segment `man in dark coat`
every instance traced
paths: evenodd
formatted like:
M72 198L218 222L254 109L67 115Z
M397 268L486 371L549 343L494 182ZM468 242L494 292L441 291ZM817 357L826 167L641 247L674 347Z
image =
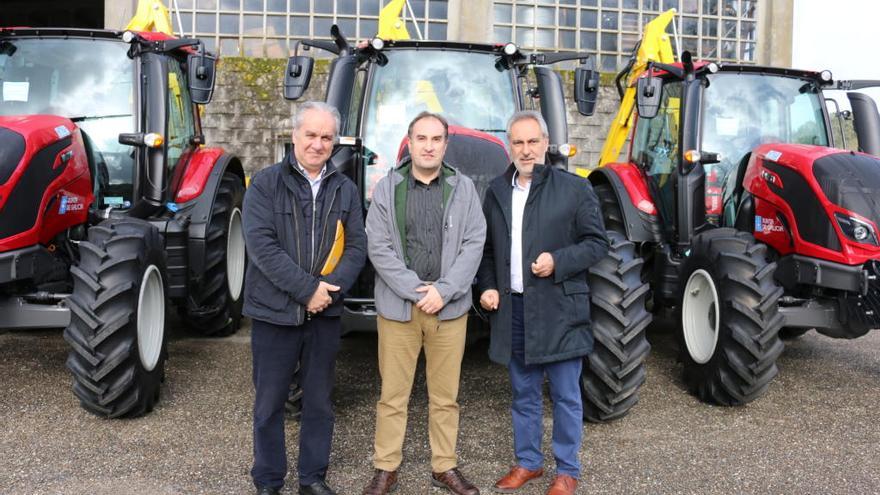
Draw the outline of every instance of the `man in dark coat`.
M251 474L259 495L277 494L283 485L287 469L284 424L284 406L293 374L300 357L303 394L298 469L300 495L334 495L325 482L334 424L331 396L335 372L335 360L341 334L342 294L353 285L366 260L366 239L360 195L355 185L328 161L339 129L339 113L324 103L308 102L301 105L293 123L293 150L284 160L257 173L246 193L243 208L243 222L250 264L246 279L243 313L252 319L253 379L256 393L254 407L254 462Z
M493 180L486 193L483 207L487 222L488 233L478 277L481 307L490 311L491 327L490 359L508 367L513 391L512 414L516 464L495 486L496 491L512 492L543 475L542 432L542 387L545 373L549 379L553 406L553 451L556 461L557 473L547 493L553 495L574 494L579 480L582 413L580 378L583 360L593 349L587 270L607 253L608 246L597 198L587 180L543 163L549 144L547 126L539 112L522 111L511 117L507 129L513 163L503 175Z

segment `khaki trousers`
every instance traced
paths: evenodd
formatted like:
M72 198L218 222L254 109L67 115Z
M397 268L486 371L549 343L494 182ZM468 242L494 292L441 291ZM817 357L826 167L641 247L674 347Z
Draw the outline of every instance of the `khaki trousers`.
M413 306L411 321L403 323L378 317L378 353L379 369L382 381L380 399L377 406L374 465L379 470L396 471L402 461L402 449L406 428L408 405L420 350L424 348L426 359L426 375L429 400L429 438L432 455L431 463L433 472L444 472L457 466L456 448L459 420L459 405L457 401L461 364L465 345L467 314L450 321L440 321L436 315L429 315Z

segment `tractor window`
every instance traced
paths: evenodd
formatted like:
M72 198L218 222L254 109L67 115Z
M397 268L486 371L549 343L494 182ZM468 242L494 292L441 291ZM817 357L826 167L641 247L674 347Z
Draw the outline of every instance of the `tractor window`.
M342 134L346 136L356 136L358 123L360 117L361 103L366 75L366 71L358 70L355 75L355 79L352 91L349 113L347 117L346 128L341 130Z
M633 144L632 158L642 167L652 183L656 192L660 195L656 202L664 218L671 219L674 200L673 191L673 177L679 152L679 124L681 93L681 85L674 82L663 85L663 94L658 114L652 119L639 121Z
M419 113L426 110L443 114L451 124L485 131L506 141L505 122L514 113L516 100L513 81L508 71L496 69L494 54L459 51L415 50L388 50L384 52L388 59L387 65L371 65L372 77L365 103L366 116L361 128L364 146L375 155L365 173L365 198L370 199L375 183L396 163L399 148L406 134L409 122Z
M827 135L821 101L815 83L798 78L767 74L729 73L721 72L708 77L708 83L703 98L702 121L702 150L721 153L721 162L717 165L724 176L737 166L744 156L760 144L775 142L822 145L827 146Z
M0 115L54 114L72 119L82 131L93 177L100 201L98 207L113 206L125 207L131 200L135 162L132 148L118 143L118 134L135 132L135 88L134 63L127 55L129 44L111 40L66 38L0 40Z
M788 108L787 116L790 120L793 132L792 139L793 143L829 146L825 125L823 110L816 92L805 92L794 97L792 104Z
M194 135L193 108L190 98L187 83L179 64L173 59L168 60L168 124L166 140L167 146L167 167L172 171L178 164L182 155L190 149L192 140ZM173 174L168 173L166 177L170 178Z

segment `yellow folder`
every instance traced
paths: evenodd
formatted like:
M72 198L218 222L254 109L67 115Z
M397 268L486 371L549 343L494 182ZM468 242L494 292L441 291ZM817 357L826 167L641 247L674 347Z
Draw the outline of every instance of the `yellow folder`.
M341 220L337 220L335 236L334 241L326 261L320 273L323 277L333 272L341 259L344 249L345 239L344 228Z

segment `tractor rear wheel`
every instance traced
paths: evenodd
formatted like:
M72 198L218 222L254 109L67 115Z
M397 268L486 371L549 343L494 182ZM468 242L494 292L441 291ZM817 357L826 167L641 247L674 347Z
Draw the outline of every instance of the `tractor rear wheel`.
M166 358L165 311L166 296L164 283L165 255L162 238L157 228L142 220L134 219L106 220L88 231L88 240L80 243L80 262L71 268L75 288L67 302L71 312L71 322L64 332L64 338L72 346L66 365L74 377L74 392L86 410L103 417L139 416L150 412L158 401Z
M246 262L245 244L242 223L242 208L244 189L239 176L227 171L223 176L215 198L206 233L205 261L204 270L199 283L194 285L188 298L186 317L187 322L205 335L218 337L230 335L239 330L243 303L243 291Z
M685 383L690 391L703 401L723 405L741 405L752 401L762 395L778 372L776 362L784 347L778 335L785 319L778 311L778 301L784 290L773 279L776 264L767 260L767 246L757 242L751 234L728 228L717 228L695 235L689 257L682 264L680 279L683 283L679 301L682 329L680 336Z
M609 231L610 248L607 255L589 271L589 282L591 297L592 328L595 340L593 353L585 359L581 382L584 419L593 422L605 422L623 417L638 401L638 392L646 377L645 360L651 348L644 333L652 320L652 314L645 308L650 286L642 280L641 273L644 262L638 255L634 244L617 232Z

